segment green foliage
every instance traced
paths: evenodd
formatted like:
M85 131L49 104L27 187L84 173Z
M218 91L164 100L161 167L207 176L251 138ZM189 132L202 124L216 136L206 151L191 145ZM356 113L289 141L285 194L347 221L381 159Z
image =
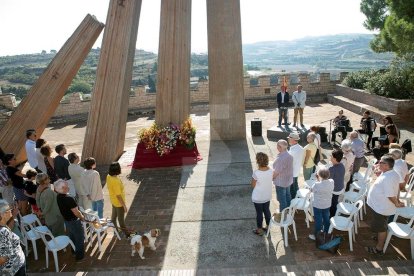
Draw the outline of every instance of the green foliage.
M155 82L151 76L149 74L148 76L148 80L149 92L153 92L152 93L156 92L156 86Z
M349 87L351 87L357 89L364 89L364 86L367 82L376 72L377 71L355 71L357 72L352 72L348 74L345 78L342 83L343 84Z
M81 92L85 94L90 94L92 90L93 86L90 84L84 81L76 80L74 80L68 89L67 93Z
M367 19L364 23L365 27L370 30L379 30L380 32L373 40L371 43L371 48L377 52L395 52L396 54L401 56L405 54L414 52L414 0L361 0L361 11L366 15Z
M28 88L22 86L17 86L5 85L1 86L2 93L8 93L15 94L16 98L19 100L23 99L27 94L29 90Z

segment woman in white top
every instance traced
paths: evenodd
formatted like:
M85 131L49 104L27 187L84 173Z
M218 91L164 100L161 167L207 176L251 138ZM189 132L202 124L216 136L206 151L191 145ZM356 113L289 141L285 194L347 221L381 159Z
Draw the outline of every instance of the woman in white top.
M84 161L85 170L82 177L82 179L88 192L87 197L92 203L92 207L93 211L97 211L99 218L103 218L103 211L104 203L102 187L100 176L99 172L95 170L96 166L96 162L94 158L90 157Z
M36 140L36 148L35 148L38 165L38 169L37 172L40 173L47 173L47 169L44 161L44 157L40 151L41 147L46 144L46 140L40 138Z
M323 230L326 234L328 232L330 224L330 210L332 199L332 193L334 189L334 181L331 179L329 179L330 175L329 169L322 168L317 171L317 177L318 181L312 186L313 198L313 205L315 225L315 229L314 234L310 234L309 237L310 239L315 240L316 234Z
M323 160L323 157L321 143L321 137L319 133L319 126L311 126L310 128L311 132L315 134L316 138L315 138L314 142L316 146L319 151L320 160Z
M251 184L253 188L252 197L252 201L254 204L256 210L256 214L257 228L253 230L254 233L261 236L266 232L270 222L271 217L270 208L270 202L272 194L273 169L268 167L269 159L267 155L263 152L259 152L256 156L256 161L258 165L258 169L253 172ZM266 227L263 229L263 214L264 214L266 223Z
M344 183L346 184L346 190L349 190L349 186L348 184L351 178L351 176L353 169L353 164L355 159L355 155L352 151L351 141L347 139L344 139L341 144L341 148L344 154L342 159L341 162L344 165L345 169Z

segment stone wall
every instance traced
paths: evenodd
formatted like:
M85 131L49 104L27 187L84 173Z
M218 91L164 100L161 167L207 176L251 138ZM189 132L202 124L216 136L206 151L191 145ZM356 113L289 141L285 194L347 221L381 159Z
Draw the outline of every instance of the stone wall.
M278 84L271 84L270 76L259 76L257 85L250 85L251 77L244 77L244 88L246 104L246 109L269 108L276 108L276 96L285 77L287 81L289 93L295 91L298 84L301 84L307 93L307 102L311 103L326 102L328 93L334 93L336 86L341 80L330 80L330 73L321 73L316 82L311 82L309 74L303 73L295 76L288 74L278 75ZM87 120L90 103L90 97L83 97L81 93L73 93L62 100L49 124L75 122ZM138 88L130 96L129 100L128 111L131 114L139 114L147 112L154 112L155 108L156 94L148 92L143 86ZM191 112L204 111L208 111L209 93L209 85L208 81L201 81L192 86L190 93L191 99ZM15 95L9 94L0 94L0 106L11 106Z

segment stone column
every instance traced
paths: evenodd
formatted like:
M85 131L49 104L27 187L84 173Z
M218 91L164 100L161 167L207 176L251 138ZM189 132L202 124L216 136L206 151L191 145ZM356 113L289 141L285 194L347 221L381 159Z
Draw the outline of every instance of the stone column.
M210 138L213 140L223 140L244 139L246 135L245 110L245 104L243 82L243 68L242 49L241 28L240 5L239 0L207 0L208 46L209 76L209 97L210 119Z
M142 0L111 0L110 2L102 44L95 85L93 91L90 109L83 148L82 159L93 156L96 159L98 164L108 164L119 158L123 151L125 136L127 117L130 87L132 76L132 67L135 54L136 41Z
M43 132L49 121L55 112L62 98L99 35L105 26L94 17L88 14L72 35L66 42L30 90L28 94L18 106L11 117L0 131L0 145L5 152L16 154L19 161L26 160L26 155L24 147L26 139L25 133L27 129L35 129L39 137Z
M164 126L171 122L180 124L189 117L190 105L190 68L191 46L191 0L163 0L161 3L160 32L159 45L157 86L156 99L156 124Z

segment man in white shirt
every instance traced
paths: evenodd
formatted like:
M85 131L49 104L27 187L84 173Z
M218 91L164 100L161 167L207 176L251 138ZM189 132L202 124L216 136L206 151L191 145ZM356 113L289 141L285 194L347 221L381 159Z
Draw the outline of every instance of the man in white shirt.
M297 88L297 90L293 92L292 99L292 100L294 103L294 123L293 127L296 127L297 125L297 116L299 112L300 117L300 121L301 127L304 127L303 120L303 111L305 107L306 97L306 92L304 91L302 91L302 85L298 85Z
M395 214L397 208L405 206L400 201L399 203L397 196L399 192L399 184L400 178L396 171L393 169L395 161L390 155L384 155L379 162L379 169L382 173L376 180L368 192L367 203L371 209L372 213L371 230L375 233L377 233L377 244L373 247L367 247L366 249L369 253L382 255L388 227L388 217Z
M34 129L30 129L26 131L26 137L27 139L25 144L25 148L27 157L30 167L31 167L37 171L40 172L38 168L37 154L36 151L36 138L37 140L36 132Z
M293 182L290 188L291 197L292 199L296 197L296 194L299 188L298 185L298 177L300 173L302 166L305 152L302 146L299 145L298 142L300 139L299 135L296 133L291 133L288 137L288 141L290 146L289 153L293 158Z

